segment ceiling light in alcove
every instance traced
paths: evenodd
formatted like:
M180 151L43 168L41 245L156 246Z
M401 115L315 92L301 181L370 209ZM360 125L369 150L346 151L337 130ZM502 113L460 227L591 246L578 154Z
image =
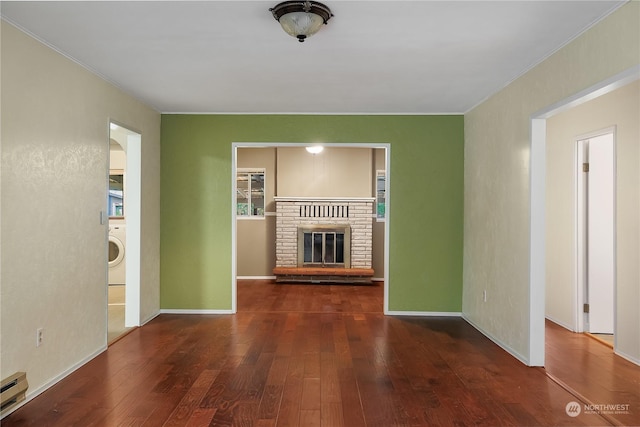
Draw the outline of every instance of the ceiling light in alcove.
M303 42L309 37L316 33L333 15L328 7L319 2L313 1L285 1L268 10L272 12L274 17L281 25L284 31L290 35L297 38L299 42Z
M323 151L323 146L317 145L313 145L315 146L309 146L305 147L307 152L308 152L315 155Z

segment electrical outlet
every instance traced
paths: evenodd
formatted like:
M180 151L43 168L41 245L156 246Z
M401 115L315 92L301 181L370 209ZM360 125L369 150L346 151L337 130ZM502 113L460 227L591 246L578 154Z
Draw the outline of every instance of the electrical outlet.
M483 301L486 302L487 302L487 291L485 290L483 290Z
M42 344L44 336L44 332L43 328L38 328L36 332L36 347L38 347Z

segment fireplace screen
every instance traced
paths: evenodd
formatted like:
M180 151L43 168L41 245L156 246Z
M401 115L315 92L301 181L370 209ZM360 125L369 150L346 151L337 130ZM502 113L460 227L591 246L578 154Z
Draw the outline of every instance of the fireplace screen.
M298 266L302 267L317 266L329 267L350 268L350 228L341 226L307 226L298 228Z

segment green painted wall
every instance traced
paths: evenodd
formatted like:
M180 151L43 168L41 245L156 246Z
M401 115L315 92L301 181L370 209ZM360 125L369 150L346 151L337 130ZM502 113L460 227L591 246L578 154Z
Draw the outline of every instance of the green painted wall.
M162 115L161 136L161 309L231 309L231 262L231 202L232 142L391 143L390 193L390 222L389 309L393 311L461 311L462 286L463 210L463 177L464 153L463 116L385 116L259 115Z

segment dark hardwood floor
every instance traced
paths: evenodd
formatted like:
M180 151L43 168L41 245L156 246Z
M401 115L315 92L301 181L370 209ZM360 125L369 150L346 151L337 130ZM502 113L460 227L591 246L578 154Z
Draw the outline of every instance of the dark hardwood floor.
M602 415L615 425L640 426L640 367L614 354L613 349L607 345L585 334L573 333L553 322L546 320L546 352L545 369L548 374L564 386L572 390L586 403L590 405L616 404L629 406L629 414L621 413L611 414L607 411Z
M543 369L526 367L459 318L390 317L382 315L382 286L277 285L250 281L238 284L238 313L234 315L161 315L148 324L131 332L89 363L6 418L1 426L134 426L347 426L493 426L610 425L617 421L595 414L566 415L566 404L579 399L546 375ZM640 421L640 406L632 407L634 419ZM638 367L621 373L638 376ZM561 360L564 350L552 348ZM629 396L614 395L617 402Z
M318 285L300 284L276 284L263 280L240 280L238 284L238 293L237 306L238 312L271 312L344 313L383 313L383 286L381 282L375 282L371 285L353 285L337 284L333 285L325 284Z

